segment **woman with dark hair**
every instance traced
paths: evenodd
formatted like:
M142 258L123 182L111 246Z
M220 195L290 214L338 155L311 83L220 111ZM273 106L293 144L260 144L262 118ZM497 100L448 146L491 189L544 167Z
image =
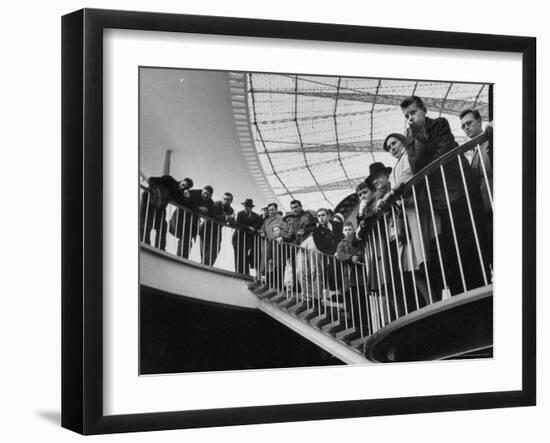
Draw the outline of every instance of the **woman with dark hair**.
M410 272L414 274L417 292L423 297L417 301L420 308L429 298L424 276L421 267L429 264L430 243L440 231L440 221L438 216L434 213L435 219L431 218L429 207L425 204L427 200L426 191L423 187L417 187L416 204L412 193L403 196L402 201L399 197L407 181L414 177L405 147L405 136L397 133L387 135L382 147L395 158L396 162L390 174L391 190L382 201L388 202L390 198L397 196L394 206L395 222L393 218L393 213L389 213L391 220L395 227L397 246L391 245L391 247L399 251L399 257L393 257L395 251L392 251L392 257L395 264L395 273L400 269L405 273L404 279L407 296L407 312L417 309L417 304ZM400 311L404 311L404 306L400 306Z

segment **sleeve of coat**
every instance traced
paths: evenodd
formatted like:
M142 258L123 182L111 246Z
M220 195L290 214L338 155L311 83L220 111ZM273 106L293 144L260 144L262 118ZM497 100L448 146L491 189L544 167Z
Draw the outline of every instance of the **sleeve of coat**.
M347 245L344 241L340 241L338 244L336 254L336 258L341 261L346 262L350 260L352 255L350 253L347 247Z
M408 158L413 174L415 174L431 162L434 157L435 153L434 147L425 141L415 138L409 130L405 143Z
M437 121L438 129L436 139L434 141L436 145L435 152L436 150L434 159L439 157L445 154L453 149L458 146L458 145L451 131L450 126L446 118L440 117Z

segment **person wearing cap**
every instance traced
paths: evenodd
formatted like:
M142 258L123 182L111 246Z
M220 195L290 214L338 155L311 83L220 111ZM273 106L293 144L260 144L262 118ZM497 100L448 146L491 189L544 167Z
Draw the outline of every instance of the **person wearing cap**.
M379 203L390 189L389 179L389 175L392 171L392 167L386 167L382 162L375 162L369 165L369 176L361 183L356 187L356 192L363 203L361 211L358 215L358 222L359 228L357 234L360 238L364 231L369 229L372 224L376 221L376 215L381 209Z
M248 198L241 202L244 209L238 212L235 221L235 225L236 229L233 234L232 240L234 249L235 265L236 272L243 274L249 274L250 268L257 268L258 265L254 263L259 260L259 256L255 256L254 251L259 252L256 246L256 234L263 224L263 220L260 215L253 211L254 205L252 199Z

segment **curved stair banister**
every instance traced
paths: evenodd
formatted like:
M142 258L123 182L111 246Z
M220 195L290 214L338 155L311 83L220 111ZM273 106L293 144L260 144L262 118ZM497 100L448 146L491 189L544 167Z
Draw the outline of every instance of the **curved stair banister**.
M227 273L227 277L247 285L256 302L256 307L347 363L360 363L417 360L404 346L416 349L416 356L424 360L454 358L481 350L488 356L492 350L492 265L478 231L484 220L475 218L474 196L463 153L473 150L481 156L481 146L487 139L487 134L482 134L434 161L415 175L398 190L388 196L386 209L377 215L364 235L364 258L357 263L345 263L310 246L296 245L267 239L192 212L172 202L162 214L149 215L150 201L148 190L142 187L144 193L140 229L142 251L164 255L183 264L202 267L204 271ZM434 192L438 192L439 203L453 221L448 186L449 170L462 181L466 197L465 213L472 223L481 278L473 279L460 255L461 239L457 238L457 227L451 222L453 241L444 244L435 235L430 259L427 240L422 238L420 242L425 265L412 272L405 267L406 262L414 269L411 248L414 222L419 226L428 223L437 232L440 207L434 205ZM460 272L451 277L447 263L454 247ZM492 187L483 165L483 177L492 208ZM399 222L404 229L399 242L394 232ZM154 240L148 238L148 230L157 231ZM177 221L170 232L170 223L175 213ZM398 260L400 249L409 249ZM437 190L433 186L439 181L443 186Z
M265 250L272 250L271 262L280 264L267 269L264 275L256 278L250 287L269 309L283 311L310 327L363 354L372 362L404 361L455 358L468 354L473 355L490 356L492 352L492 264L489 256L483 258L482 238L478 235L480 226L486 220L474 218L473 200L476 189L469 182L463 153L473 150L481 155L481 145L489 139L485 133L442 156L417 173L396 192L389 194L386 211L382 211L375 217L365 235L365 254L362 263L350 264L341 262L334 257L301 246L282 243L267 243ZM461 239L457 238L456 226L451 223L453 242L445 244L435 235L430 266L421 266L416 272L406 272L400 259L396 264L391 258L399 255L399 243L392 240L391 230L399 221L405 227L402 242L409 244L408 253L401 255L412 264L411 248L412 236L410 221L429 223L437 228L438 221L433 199L434 174L441 174L443 202L448 205L442 209L450 211L446 170L451 168L454 161L465 191L467 216L471 220L481 278L475 279L465 273L469 268L463 263L459 251L458 257L460 290L450 287L448 257L453 251L444 249L451 247L460 250ZM492 207L492 187L483 163L483 177ZM291 283L287 281L286 272L291 268L300 270ZM413 209L407 218L401 209L407 205ZM424 262L429 252L422 238ZM405 351L405 346L415 350L416 354ZM435 282L438 271L441 275L439 283ZM404 340L404 333L409 333L408 339ZM288 257L294 261L290 267ZM418 209L424 204L424 212ZM428 279L431 270L432 282ZM476 257L468 257L474 262Z

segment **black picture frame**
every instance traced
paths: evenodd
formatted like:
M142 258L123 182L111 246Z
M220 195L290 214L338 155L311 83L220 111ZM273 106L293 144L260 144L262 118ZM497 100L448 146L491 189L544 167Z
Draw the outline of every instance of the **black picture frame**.
M62 351L62 426L83 434L94 434L342 418L536 405L536 145L536 38L525 37L370 27L172 14L83 9L64 16L62 20ZM106 416L103 411L103 346L102 341L103 313L103 213L102 208L103 146L103 31L107 28L306 40L508 52L522 54L523 84L522 125L523 129L522 152L523 165L522 188L523 201L522 264L522 388L516 391L410 397L384 399L277 405Z

